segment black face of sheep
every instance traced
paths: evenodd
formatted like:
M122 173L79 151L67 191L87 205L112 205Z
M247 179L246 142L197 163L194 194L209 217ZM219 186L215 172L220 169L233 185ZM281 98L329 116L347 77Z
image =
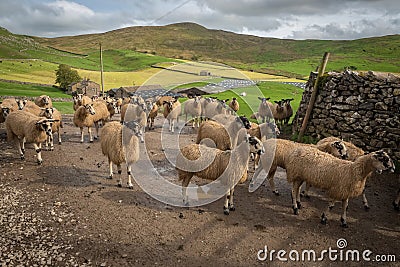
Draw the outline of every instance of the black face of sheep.
M26 102L23 102L25 101L18 99L20 100L16 100L18 107L19 110L22 110L24 107Z
M347 149L341 141L334 141L336 142L332 143L332 147L336 148L337 152L338 150L339 156L343 159L347 159L348 157L348 153Z
M257 154L260 155L264 153L265 153L265 151L264 147L262 143L258 138L251 136L249 138L249 144L255 148L250 150L253 151Z
M52 108L41 108L41 109L43 112L43 116L49 119L53 119L53 117L54 109Z
M379 150L380 151L373 152L373 158L377 161L373 163L375 168L376 168L378 173L382 173L382 171L385 171L394 172L395 168L395 166L393 162L386 152Z
M138 121L129 121L127 122L123 122L124 125L133 132L135 136L140 137L142 136L141 127Z
M7 117L10 113L10 108L6 107L3 107L2 109L2 113L4 118L8 118Z
M241 116L239 117L241 121L243 124L243 125L246 129L250 129L251 127L250 121L244 116Z
M46 119L42 119L38 121L37 120L36 124L41 130L45 131L46 135L51 136L52 136L52 130L53 122L56 121L60 121L58 120L52 120Z

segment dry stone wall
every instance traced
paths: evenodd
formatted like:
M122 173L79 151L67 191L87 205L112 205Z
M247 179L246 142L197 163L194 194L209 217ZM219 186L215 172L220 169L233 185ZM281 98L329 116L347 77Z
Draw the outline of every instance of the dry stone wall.
M346 141L350 141L356 145L369 152L384 149L395 159L400 160L400 77L392 74L369 72L360 73L352 71L346 71L341 73L329 73L323 76L318 86L318 94L313 111L311 114L305 134L313 137L319 139L329 136L334 136L342 138ZM312 72L304 92L300 106L295 116L293 127L294 131L299 132L308 104L313 89L313 85L317 74Z

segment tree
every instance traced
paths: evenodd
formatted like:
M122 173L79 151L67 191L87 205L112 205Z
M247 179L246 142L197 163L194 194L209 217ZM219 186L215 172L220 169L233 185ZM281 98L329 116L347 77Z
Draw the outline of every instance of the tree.
M72 83L81 81L82 78L81 78L76 70L71 69L71 67L65 64L60 64L57 69L56 72L56 79L55 83L58 83L62 89L67 90L67 87Z

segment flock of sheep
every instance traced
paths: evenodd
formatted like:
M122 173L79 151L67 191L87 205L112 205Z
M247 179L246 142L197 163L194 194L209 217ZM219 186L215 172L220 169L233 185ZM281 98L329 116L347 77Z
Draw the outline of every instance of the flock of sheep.
M346 212L349 199L362 194L365 209L369 208L364 192L366 180L373 172L394 171L394 164L385 151L376 151L368 154L350 143L334 137L329 137L321 140L316 145L302 144L278 138L279 129L274 120L279 125L287 124L294 111L289 103L294 99L283 99L272 104L268 98L261 98L258 110L254 115L261 123L253 123L243 116L235 116L240 108L237 98L222 100L197 96L187 100L184 104L185 124L191 116L192 128L197 128L197 141L181 148L177 156L176 167L179 179L182 183L182 195L184 204L189 204L190 200L187 194L187 188L193 175L210 181L219 179L227 188L223 210L226 215L234 210L233 195L235 185L248 179L249 160L255 160L255 171L252 182L264 169L273 192L278 195L273 178L278 166L286 169L288 182L292 185L292 206L294 214L298 214L301 207L300 197L302 184L306 182L305 194L307 198L309 187L322 188L331 200L327 210L321 215L321 222L325 224L327 220L327 211L333 207L335 201L342 201L341 225L347 228ZM109 178L113 178L113 164L117 165L118 173L122 173L121 165L126 164L128 179L128 187L132 189L132 166L139 159L140 151L139 141L144 142L144 132L154 129L154 120L162 109L163 114L169 125L169 131L173 134L181 116L182 108L178 99L171 96L161 96L154 99L144 99L139 96L121 99L98 99L79 94L74 97L74 109L73 124L80 129L81 135L80 142L84 142L84 128L88 128L89 142L99 138L99 128L102 127L100 141L102 153L109 159ZM42 164L42 143L46 143L46 149L53 150L53 134L57 132L59 145L61 142L62 118L60 112L53 107L51 99L44 95L37 98L35 102L11 98L3 100L1 107L0 122L5 122L8 141L16 143L21 159L24 159L25 142L33 143L37 156L37 164ZM110 121L114 113L121 113L121 121ZM399 210L400 190L397 198L393 203L395 209ZM96 132L93 138L91 129L94 125ZM117 185L122 186L120 174Z

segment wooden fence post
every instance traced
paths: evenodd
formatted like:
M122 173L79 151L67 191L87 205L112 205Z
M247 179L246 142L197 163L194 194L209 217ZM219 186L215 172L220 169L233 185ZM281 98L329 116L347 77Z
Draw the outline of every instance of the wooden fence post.
M317 95L318 88L317 86L321 77L324 74L325 70L329 57L330 53L329 52L325 52L319 68L318 70L318 74L315 80L311 97L309 102L308 105L305 116L302 123L301 129L300 129L297 141L301 142L307 127L308 121L314 106Z

